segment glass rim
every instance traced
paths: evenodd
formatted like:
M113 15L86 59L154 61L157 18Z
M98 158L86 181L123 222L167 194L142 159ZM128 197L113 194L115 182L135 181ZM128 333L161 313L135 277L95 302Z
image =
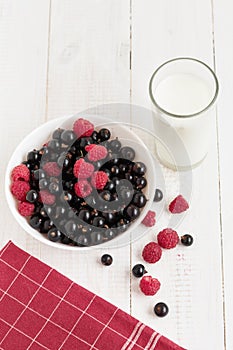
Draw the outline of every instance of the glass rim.
M150 79L149 86L149 94L152 102L160 111L169 116L176 118L180 118L184 117L185 118L194 117L199 115L208 110L215 102L217 98L219 91L219 84L218 79L214 71L207 64L202 61L195 58L187 57L176 57L178 58L174 58L167 61L162 64L155 70ZM176 61L181 61L184 60L193 61L202 65L209 70L209 71L214 79L215 85L215 92L213 97L209 104L206 107L199 111L191 114L177 114L169 112L160 106L156 101L153 94L152 89L153 81L157 73L165 66Z

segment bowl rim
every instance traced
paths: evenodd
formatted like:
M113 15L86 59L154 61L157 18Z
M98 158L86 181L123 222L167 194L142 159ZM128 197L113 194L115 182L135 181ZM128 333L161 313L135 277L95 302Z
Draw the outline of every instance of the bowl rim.
M14 159L23 145L41 130L47 126L48 128L48 133L52 131L51 128L61 127L61 123L65 122L69 119L82 116L84 118L94 119L100 122L97 126L98 129L103 124L116 125L127 132L130 133L134 141L139 143L145 150L150 161L150 167L153 173L155 173L155 167L153 158L147 147L142 140L136 133L129 129L131 125L123 125L116 121L98 115L81 113L77 113L77 114L56 118L43 123L34 129L22 139L11 155L8 162L5 173L5 179L4 183L6 200L12 214L14 218L25 232L42 243L48 246L68 251L86 251L103 248L111 249L120 247L127 244L117 244L117 242L124 233L130 235L129 242L130 244L132 241L132 233L141 223L153 203L153 196L149 197L147 202L140 215L126 231L112 240L96 245L84 247L73 246L51 241L30 226L26 220L26 218L21 216L18 212L16 206L12 206L12 199L17 203L10 190L11 177L10 175L13 167L17 165L12 163ZM145 226L144 232L140 235L142 236L150 229ZM154 182L150 186L156 187L154 175L153 178ZM111 246L113 240L115 244Z

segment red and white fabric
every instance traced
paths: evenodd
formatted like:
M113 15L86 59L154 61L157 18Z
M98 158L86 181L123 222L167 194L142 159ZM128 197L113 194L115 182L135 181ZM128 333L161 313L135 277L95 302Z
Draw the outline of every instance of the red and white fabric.
M0 350L7 350L82 350L185 350L131 316L94 294L73 282L63 275L19 248L10 241L0 252Z

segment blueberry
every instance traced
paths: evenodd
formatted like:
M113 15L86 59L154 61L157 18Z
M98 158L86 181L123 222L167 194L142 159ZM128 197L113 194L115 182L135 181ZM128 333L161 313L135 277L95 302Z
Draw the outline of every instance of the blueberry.
M145 273L147 273L147 271L145 269L144 265L140 264L136 264L133 268L132 271L133 275L138 278L142 277Z
M99 132L99 138L101 142L109 140L111 136L111 134L109 130L105 128L102 128Z
M126 159L132 161L135 157L135 152L133 148L126 146L124 147L122 147L120 151L120 154L123 159Z
M159 317L164 317L168 314L169 310L168 306L164 303L162 302L158 303L157 303L154 308L154 310L155 314Z
M111 140L109 144L109 148L112 152L117 153L119 152L121 147L121 142L117 139L113 139L115 140Z
M156 189L155 192L154 198L154 202L158 202L162 200L163 198L163 194L161 190L160 189Z
M144 194L139 192L140 193L137 193L134 195L132 203L136 205L137 207L142 208L146 205L147 201L147 200Z
M132 169L134 173L138 176L143 176L146 172L146 165L144 163L140 162L136 162L133 167Z
M61 239L62 235L62 234L58 229L54 227L55 228L53 228L49 230L47 235L49 240L51 240L53 242L57 242Z
M113 262L113 260L112 256L108 254L104 254L101 258L101 263L106 266L110 266Z
M34 203L38 200L38 196L39 196L37 191L33 190L31 190L27 192L26 199L29 203Z
M186 234L182 236L181 239L181 243L186 246L191 246L193 244L193 240L194 241L192 236L188 234Z
M61 138L61 134L63 133L64 129L59 128L57 129L53 132L52 137L54 139L60 140Z

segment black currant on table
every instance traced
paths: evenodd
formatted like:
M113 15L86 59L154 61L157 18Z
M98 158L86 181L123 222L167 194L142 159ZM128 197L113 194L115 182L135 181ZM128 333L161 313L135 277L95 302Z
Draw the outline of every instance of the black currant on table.
M142 276L146 273L147 273L146 269L145 269L144 265L140 264L137 264L133 267L132 271L133 275L137 278L143 277Z
M164 317L168 314L169 310L168 306L164 303L162 302L157 303L154 307L154 313L159 317Z
M110 266L113 262L113 260L112 256L108 254L104 254L101 258L101 263L106 266Z
M111 134L110 130L106 129L107 128L103 128L99 131L98 135L101 142L109 140L111 136Z
M160 202L163 198L163 192L159 189L158 188L155 190L154 199L153 198L154 202Z
M185 246L190 246L192 245L194 240L192 236L190 234L186 234L182 236L181 239L181 243Z

